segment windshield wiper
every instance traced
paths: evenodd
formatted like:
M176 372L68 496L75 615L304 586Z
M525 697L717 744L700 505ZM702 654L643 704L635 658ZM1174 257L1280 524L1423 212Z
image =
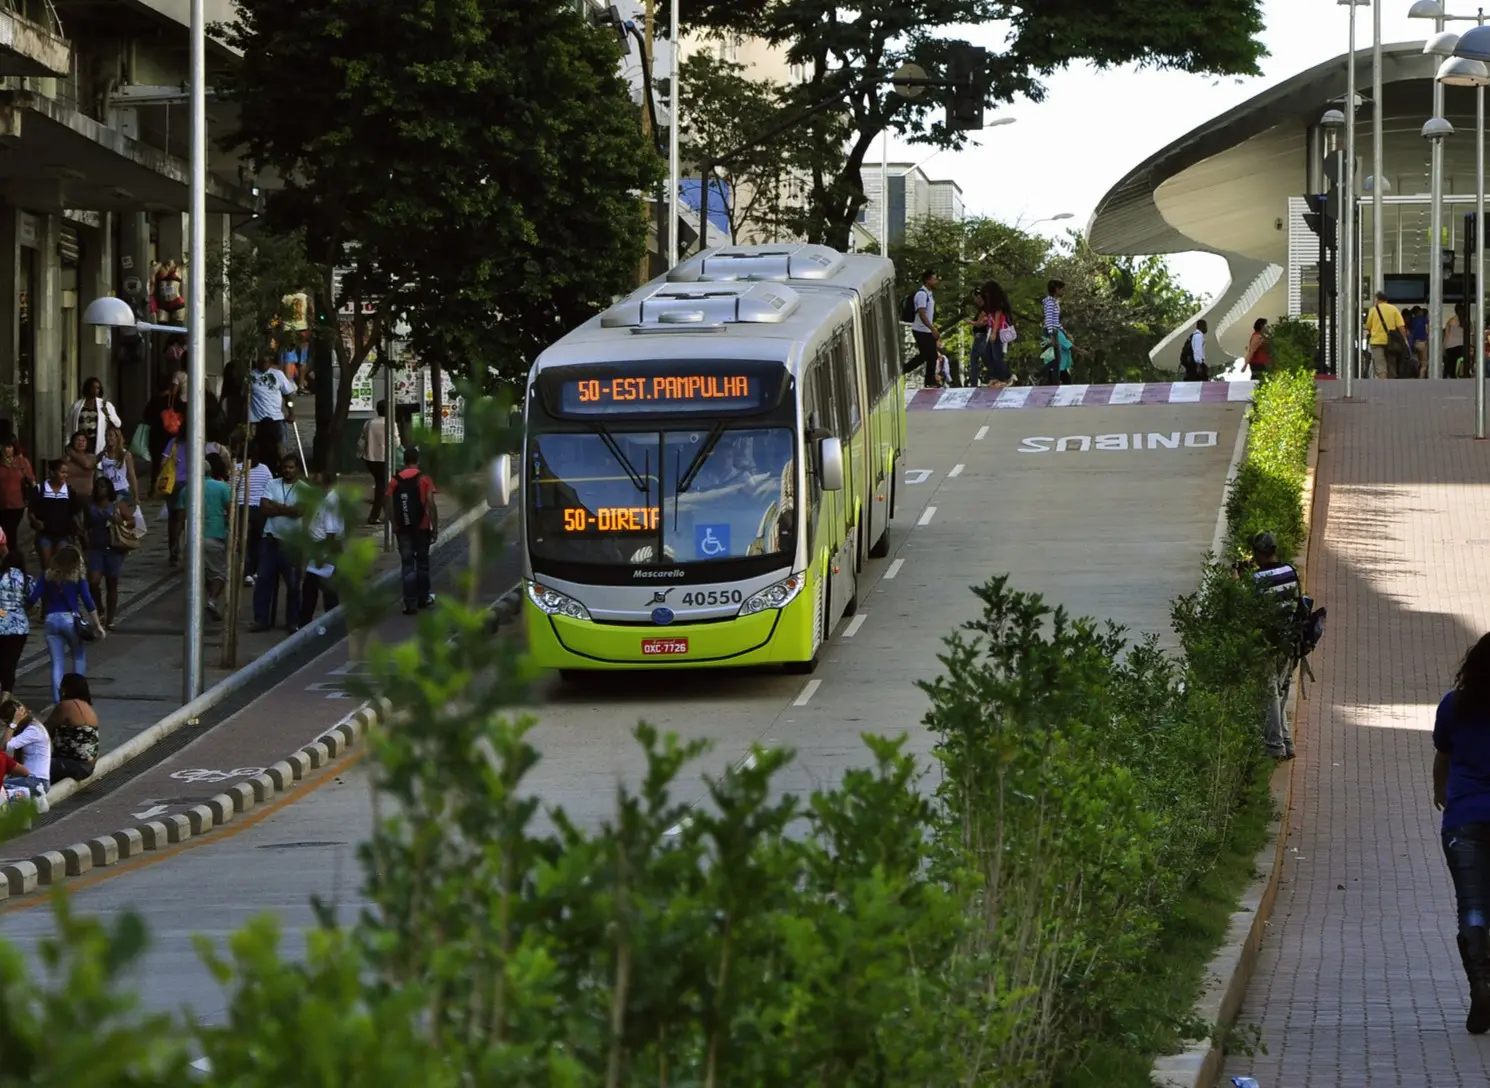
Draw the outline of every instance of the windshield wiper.
M676 484L676 493L681 494L689 489L707 459L714 449L723 433L724 425L722 421L714 424L704 444L690 463L689 467L682 477Z
M606 427L602 424L597 423L592 425L596 434L602 439L608 450L624 470L635 487L646 495L650 495L650 479L638 473Z

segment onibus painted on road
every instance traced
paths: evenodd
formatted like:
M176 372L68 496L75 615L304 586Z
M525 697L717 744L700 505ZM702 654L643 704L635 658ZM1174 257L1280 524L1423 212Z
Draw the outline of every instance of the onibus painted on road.
M733 247L698 255L614 305L543 352L529 373L521 479L525 550L524 608L530 651L537 665L566 671L778 664L811 671L838 619L855 611L864 559L885 553L907 425L893 266L885 259L794 245Z

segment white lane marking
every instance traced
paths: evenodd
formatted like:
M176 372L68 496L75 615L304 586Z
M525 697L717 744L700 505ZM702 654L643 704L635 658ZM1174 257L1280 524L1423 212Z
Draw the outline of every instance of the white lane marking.
M1205 383L1194 382L1172 382L1170 388L1169 403L1199 403Z
M989 431L989 426L984 425L976 432L974 440L976 441L980 441L985 439Z
M1211 546L1211 554L1218 559L1222 557L1222 550L1225 543L1227 526L1227 502L1245 453L1250 423L1248 414L1244 414L1239 427L1223 489Z
M948 475L948 478L955 478L961 475L967 465L960 463L952 468Z
M1227 382L1228 394L1227 398L1229 402L1252 401L1256 383L1252 381Z
M1077 406L1081 404L1090 386L1086 384L1072 384L1057 387L1055 394L1051 401L1051 407Z
M961 409L967 406L977 389L963 387L961 388L951 388L944 390L934 408L939 409Z
M903 558L896 558L890 565L884 576L884 580L893 580L898 574L905 561Z
M923 512L917 523L918 528L928 526L938 509L934 506L927 506Z
M1006 388L1001 391L995 403L995 409L1011 409L1024 407L1029 399L1033 392L1033 386L1016 386Z
M822 683L822 679L812 679L807 682L802 692L793 703L794 706L805 706L816 692Z
M852 618L844 633L843 637L848 638L854 637L866 621L868 617L867 613L861 612Z

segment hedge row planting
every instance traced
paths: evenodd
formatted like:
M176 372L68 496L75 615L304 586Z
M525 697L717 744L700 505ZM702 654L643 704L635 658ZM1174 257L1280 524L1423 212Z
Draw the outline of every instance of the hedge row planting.
M362 853L367 912L338 924L328 909L298 961L281 953L275 923L259 919L207 960L228 991L226 1024L201 1027L185 1016L144 1018L123 995L144 941L136 919L79 919L59 894L56 938L44 949L42 978L0 943L0 1053L13 1076L62 1088L174 1088L191 1080L237 1088L494 1084L518 1086L1052 1086L1145 1084L1148 1059L1183 1033L1206 949L1192 947L1197 897L1235 846L1237 821L1259 803L1265 615L1251 590L1218 564L1172 608L1175 649L1055 609L999 577L976 589L980 615L947 639L924 723L936 740L933 774L898 741L866 736L866 765L808 796L783 796L776 783L791 753L768 749L710 779L701 806L680 776L705 748L637 727L648 768L602 827L578 827L560 811L543 813L524 785L536 762L519 647L485 635L485 616L450 596L422 618L415 642L370 650L366 688L406 712L399 727L371 734L380 793L378 817ZM1297 396L1260 395L1248 464L1284 457L1296 444L1263 449ZM467 429L473 457L507 441L497 425ZM1233 535L1260 513L1244 503L1233 512ZM213 1071L200 1077L186 1068L200 1053ZM344 559L354 595L360 559Z

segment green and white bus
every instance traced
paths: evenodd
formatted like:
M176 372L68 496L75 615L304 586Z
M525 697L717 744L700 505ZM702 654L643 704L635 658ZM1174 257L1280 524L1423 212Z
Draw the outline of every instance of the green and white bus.
M839 619L856 611L864 561L885 554L906 430L904 382L892 263L879 257L843 254L817 245L726 247L691 258L555 343L533 365L528 382L521 481L525 556L524 606L529 647L535 665L569 671L778 664L810 672Z

